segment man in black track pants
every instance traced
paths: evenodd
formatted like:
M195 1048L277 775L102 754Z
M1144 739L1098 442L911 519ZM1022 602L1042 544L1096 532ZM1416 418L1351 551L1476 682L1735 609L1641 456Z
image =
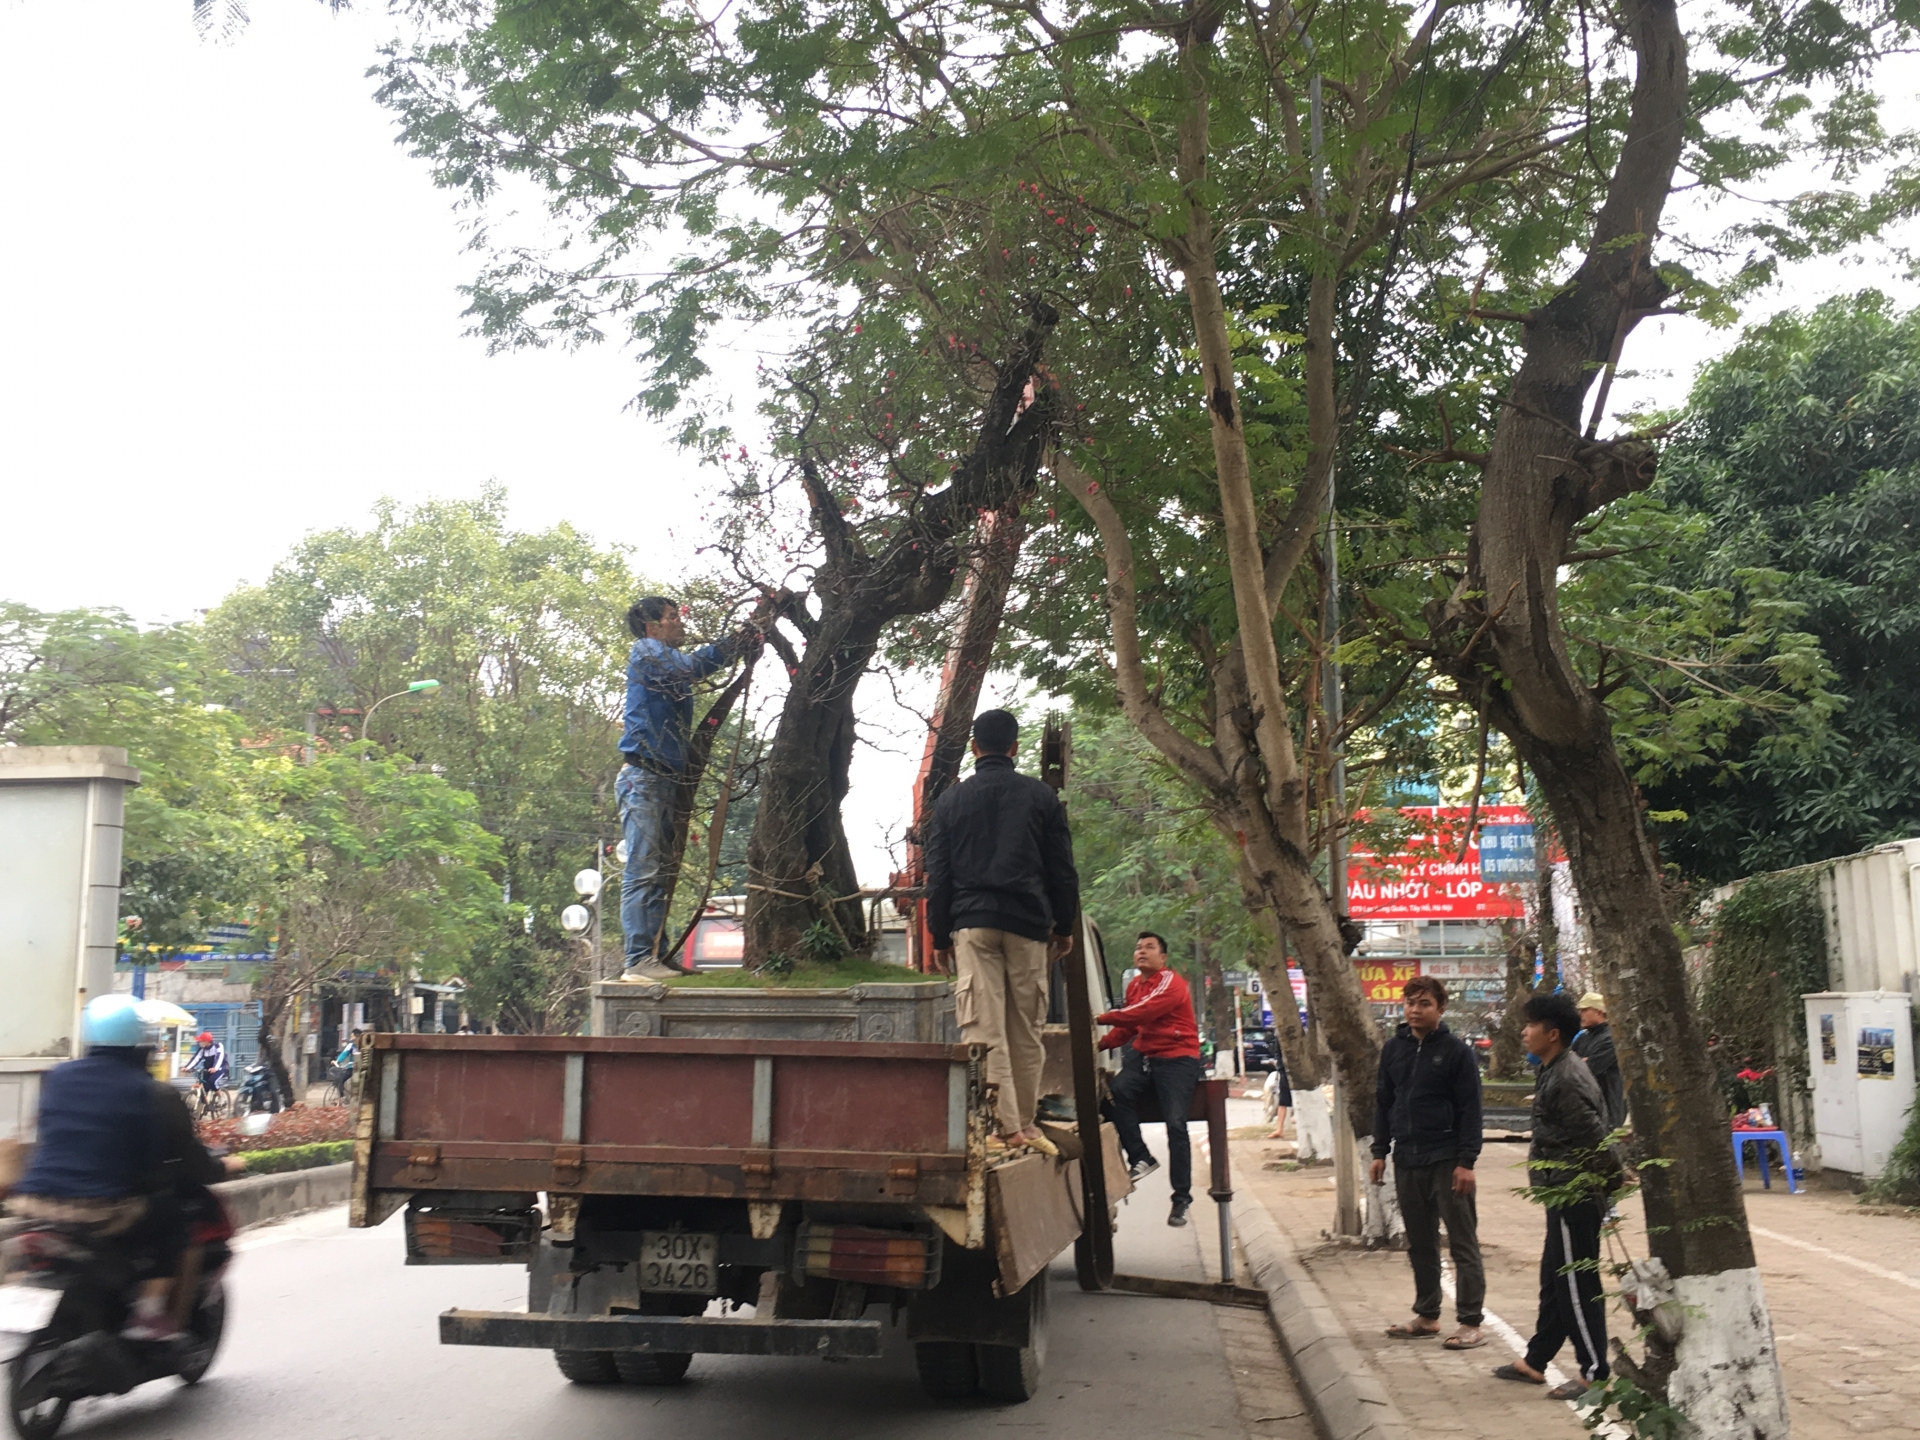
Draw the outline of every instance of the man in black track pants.
M1534 1384L1546 1384L1545 1369L1568 1339L1573 1342L1581 1380L1570 1380L1548 1393L1554 1399L1571 1400L1609 1376L1603 1282L1598 1266L1607 1199L1598 1188L1574 1203L1546 1207L1546 1237L1540 1272L1540 1301L1535 1330L1523 1359L1494 1369L1498 1378ZM1532 996L1525 1003L1524 1045L1541 1062L1532 1105L1531 1184L1536 1187L1566 1186L1583 1171L1617 1178L1621 1167L1602 1144L1609 1132L1605 1100L1586 1064L1569 1046L1581 1027L1574 1001L1562 994Z

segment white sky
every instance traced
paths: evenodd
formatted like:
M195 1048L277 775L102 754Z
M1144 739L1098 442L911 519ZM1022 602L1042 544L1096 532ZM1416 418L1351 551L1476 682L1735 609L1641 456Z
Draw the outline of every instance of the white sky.
M639 571L668 580L684 571L706 476L655 427L625 409L639 371L617 347L490 356L464 331L458 287L476 268L449 200L400 149L363 73L398 25L375 0L336 16L316 0L252 0L253 23L235 46L207 46L195 37L186 0L0 0L0 276L5 276L0 372L0 596L44 608L114 604L147 621L185 618L268 571L306 531L365 522L376 499L471 495L491 479L508 487L512 523L531 529L566 519L600 539L631 544ZM863 724L893 754L863 748L847 820L864 884L885 880L884 835L899 832L920 747L915 725L876 685L863 693ZM1642 326L1627 357L1649 373L1616 387L1615 408L1680 399L1695 366L1729 340L1689 320ZM1897 276L1826 264L1804 267L1753 314L1873 283L1914 298ZM1907 65L1892 93L1920 91Z

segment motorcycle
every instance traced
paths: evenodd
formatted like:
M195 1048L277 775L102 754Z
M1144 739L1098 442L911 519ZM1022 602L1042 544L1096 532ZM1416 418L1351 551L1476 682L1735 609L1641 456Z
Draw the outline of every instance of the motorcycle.
M19 1440L50 1440L60 1429L75 1399L123 1394L148 1381L177 1376L190 1386L207 1374L220 1344L225 1323L224 1272L231 1259L232 1220L218 1198L206 1193L189 1223L189 1243L203 1247L195 1302L183 1336L158 1343L130 1339L119 1333L128 1321L138 1280L131 1258L69 1226L34 1224L9 1240L9 1271L20 1272L21 1283L61 1292L51 1316L8 1364L9 1415Z
M266 1113L271 1114L278 1113L281 1107L278 1087L269 1067L264 1060L247 1067L239 1095L239 1109L244 1114Z

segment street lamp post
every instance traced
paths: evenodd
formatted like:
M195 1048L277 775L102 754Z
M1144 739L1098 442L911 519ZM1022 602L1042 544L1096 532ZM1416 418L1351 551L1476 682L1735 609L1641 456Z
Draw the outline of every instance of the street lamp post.
M382 697L374 702L363 717L361 740L366 741L368 733L368 727L373 714L386 701L410 694L435 691L440 688L441 683L436 679L422 679L410 683L404 690Z

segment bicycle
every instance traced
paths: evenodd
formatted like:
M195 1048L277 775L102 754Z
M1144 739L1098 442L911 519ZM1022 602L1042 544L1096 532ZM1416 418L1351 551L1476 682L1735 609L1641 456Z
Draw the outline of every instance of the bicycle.
M196 1088L196 1100L194 1112L196 1120L226 1118L231 1112L231 1099L224 1090L207 1086L204 1082Z
M352 1067L342 1066L336 1063L330 1066L328 1085L323 1098L323 1104L327 1106L347 1106L350 1102L350 1093L354 1071Z

